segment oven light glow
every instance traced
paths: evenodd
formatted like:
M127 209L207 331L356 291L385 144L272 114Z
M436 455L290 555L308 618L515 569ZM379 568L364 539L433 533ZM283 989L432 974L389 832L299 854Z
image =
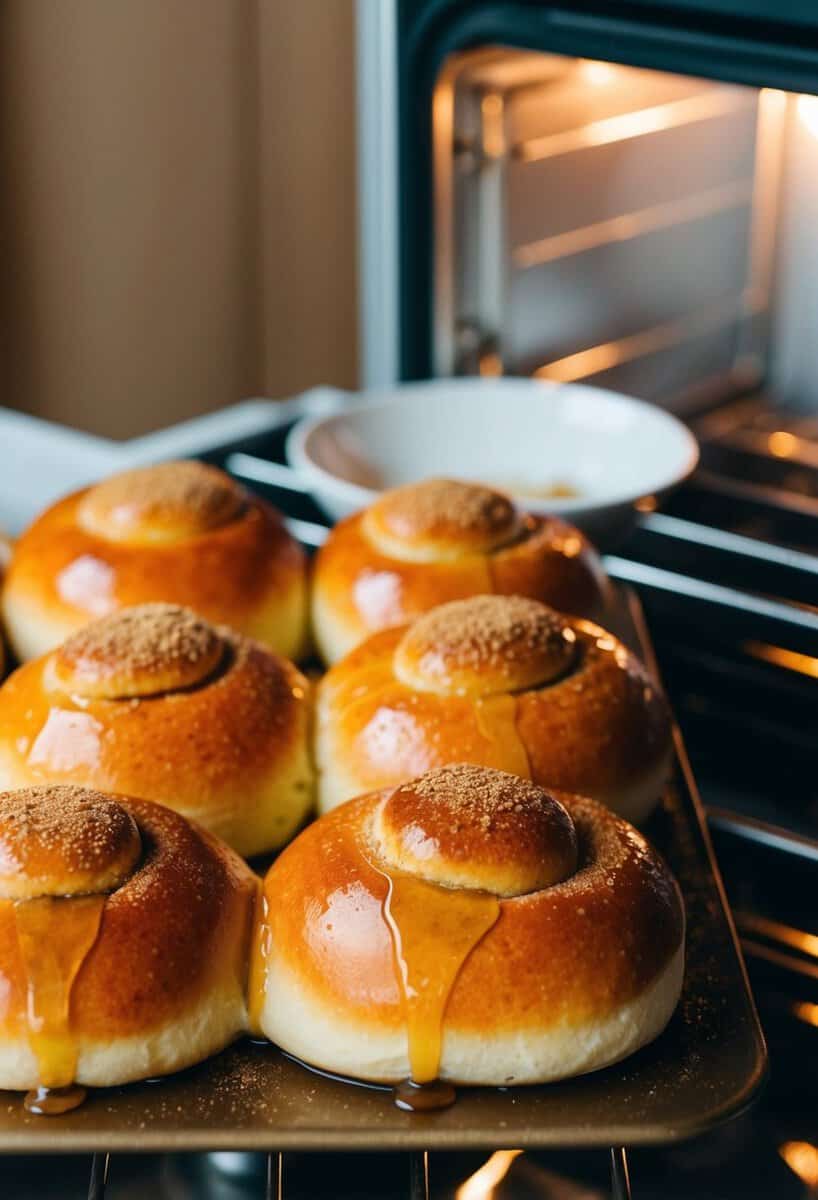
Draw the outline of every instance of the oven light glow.
M813 1026L818 1026L818 1004L805 1001L793 1003L792 1010L793 1014L800 1020Z
M818 138L818 96L812 95L804 94L799 97L797 105L798 117L802 123L814 137Z
M766 643L754 641L749 641L744 644L744 650L753 657L763 660L810 677L818 678L818 658Z
M808 1187L813 1188L818 1187L818 1148L809 1142L789 1141L783 1143L779 1148L779 1154L787 1165Z
M818 936L757 914L737 911L736 918L743 934L752 934L796 950L811 958L818 958Z
M777 457L786 458L790 456L798 447L798 438L786 431L775 431L768 436L768 446L770 453Z
M611 83L617 75L617 69L609 63L591 60L582 60L579 64L579 71L584 82L596 86L603 86Z
M788 94L780 89L766 88L762 88L759 94L761 102L764 106L781 109L786 107L788 99Z
M496 1186L504 1179L514 1159L521 1154L522 1150L501 1150L495 1152L485 1163L458 1188L455 1194L455 1200L492 1200Z
M602 118L578 127L520 141L513 146L514 156L524 162L539 161L557 155L611 144L746 110L749 102L743 92L722 88L711 88L704 92L655 106Z

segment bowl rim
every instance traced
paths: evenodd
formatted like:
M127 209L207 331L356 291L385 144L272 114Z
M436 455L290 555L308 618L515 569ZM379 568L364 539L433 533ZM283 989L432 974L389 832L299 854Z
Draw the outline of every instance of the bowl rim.
M295 423L285 439L285 454L289 466L303 477L315 495L326 494L355 509L367 507L384 489L374 489L340 477L318 463L309 453L308 443L316 429L342 421L347 417L400 406L404 397L414 392L431 394L444 387L452 391L506 389L519 391L536 389L553 393L569 388L600 397L606 403L647 410L674 431L680 445L680 465L674 472L659 479L646 479L644 484L608 494L598 494L591 498L569 497L537 498L506 489L520 506L536 513L584 514L630 506L643 497L652 495L661 496L688 478L697 467L700 457L699 445L694 434L676 415L651 402L619 392L580 383L564 383L515 377L493 378L460 377L415 381L354 393L354 401L331 413L305 416Z

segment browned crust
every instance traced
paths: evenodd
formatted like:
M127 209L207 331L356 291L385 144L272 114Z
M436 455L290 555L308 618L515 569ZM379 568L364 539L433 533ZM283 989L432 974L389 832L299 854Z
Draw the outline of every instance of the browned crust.
M363 514L359 513L337 524L317 554L313 583L315 596L356 639L383 628L407 622L441 603L489 592L529 596L544 601L559 610L593 618L603 615L608 585L596 552L577 529L555 518L525 517L520 538L493 554L470 556L456 561L434 562L405 562L381 554L367 539L362 527Z
M244 507L246 493L229 475L215 467L193 460L181 460L140 467L113 475L90 488L79 509L80 524L89 531L114 540L176 540L199 535L234 520Z
M506 542L516 534L519 526L519 515L511 499L500 491L482 484L448 479L429 479L387 491L371 505L365 523L374 534L381 533L412 548L447 549L464 553L489 551Z
M0 897L13 898L77 895L107 891L123 882L131 872L141 853L139 833L131 815L111 797L92 789L52 785L0 792Z
M142 839L143 853L140 864L127 881L106 898L99 935L83 964L71 992L71 1028L76 1035L102 1039L150 1032L189 1010L222 980L243 979L257 880L239 857L217 840L169 810L144 800L115 797L135 819ZM17 942L13 903L0 901L0 1028L10 1037L26 1031L26 977Z
M586 793L602 800L658 768L670 745L670 719L666 701L638 661L618 640L590 622L571 620L579 648L574 668L551 684L514 693L516 732L528 758L531 777L544 786ZM375 634L329 671L319 685L319 705L326 756L325 770L340 769L354 778L362 791L396 784L454 760L515 771L517 751L499 727L493 735L491 710L478 698L413 690L394 676L394 655L405 630L400 627Z
M209 620L229 624L241 631L252 632L266 609L275 613L282 597L303 586L306 566L304 551L290 535L277 511L256 497L249 497L238 518L184 542L164 545L134 545L103 539L82 529L76 511L89 490L85 489L61 500L40 516L18 540L3 591L43 620L78 629L89 620L121 608L157 600L190 607Z
M502 902L500 919L471 952L456 981L446 1008L446 1029L466 1032L500 1034L601 1018L638 996L670 962L683 937L683 910L678 888L658 855L634 829L592 801L558 793L578 828L581 866L565 883ZM343 1020L353 1021L373 1029L399 1030L405 1021L389 931L381 912L388 883L367 859L366 831L382 792L347 803L310 826L279 858L264 880L269 926L276 953L305 990Z
M55 679L74 694L111 698L141 696L198 685L219 666L228 646L215 628L187 608L160 603L152 603L119 610L85 626L66 640L53 654Z
M520 895L555 883L575 872L577 848L575 828L566 810L554 796L541 787L512 774L460 763L431 771L394 789L378 807L373 828L373 843L380 859L387 865L436 883L483 889L499 895Z
M462 692L475 695L485 695L547 683L569 670L575 658L575 635L565 617L539 602L526 597L491 595L473 597L438 606L420 617L409 626L396 651L396 671L405 682L443 693Z
M223 627L217 631L227 650L224 667L199 686L140 699L84 699L54 685L50 654L21 666L0 688L0 779L12 779L15 784L53 781L90 784L104 791L135 793L179 808L197 810L204 798L250 791L260 779L269 778L292 757L294 745L305 737L308 682L292 663Z

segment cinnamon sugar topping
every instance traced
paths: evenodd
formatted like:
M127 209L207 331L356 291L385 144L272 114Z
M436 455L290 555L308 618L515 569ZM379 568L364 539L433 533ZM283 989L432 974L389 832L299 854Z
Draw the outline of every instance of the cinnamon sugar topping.
M242 489L226 473L204 463L186 460L165 463L120 473L98 484L87 493L81 505L81 519L91 529L106 536L128 540L164 541L212 530L235 518L242 509L244 501Z
M505 772L469 764L456 764L438 768L394 790L383 802L374 832L383 857L401 869L441 884L486 889L498 895L518 895L565 880L577 866L577 840L572 820L558 799L530 781Z
M482 484L445 479L431 479L387 491L372 507L367 515L367 527L374 533L410 547L477 553L489 552L507 543L517 535L520 525L520 515L511 499L504 494Z
M390 491L378 504L384 523L397 535L412 536L433 531L443 524L465 530L494 531L505 528L514 517L514 506L509 497L482 484L446 479L431 479Z
M110 698L145 695L195 684L212 672L224 653L224 642L218 631L189 609L169 604L151 603L123 609L86 626L73 635L55 652L54 663L58 682L81 694Z
M485 595L444 604L421 617L408 630L398 648L397 672L408 682L407 675L413 675L416 686L449 685L450 690L487 694L501 690L514 690L551 681L569 669L576 655L576 634L558 613L537 601L517 596Z
M538 785L509 773L469 764L460 763L433 769L406 786L414 795L423 800L446 806L455 821L464 815L475 820L485 829L489 829L494 820L505 814L520 814L527 810L538 809L551 802L548 793Z
M46 895L72 895L110 890L129 875L141 853L141 838L133 818L117 800L93 789L67 785L42 785L0 793L0 896L20 899Z

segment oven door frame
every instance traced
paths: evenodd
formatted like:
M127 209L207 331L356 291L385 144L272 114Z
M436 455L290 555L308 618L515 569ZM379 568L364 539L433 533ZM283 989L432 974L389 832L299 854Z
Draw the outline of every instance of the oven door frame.
M385 386L398 381L427 378L434 374L434 215L432 97L441 70L448 55L481 45L495 44L656 69L756 87L772 87L793 92L818 93L818 8L812 0L791 0L790 24L747 18L747 10L764 18L775 10L774 0L679 0L672 8L651 0L634 0L615 15L601 11L599 3L571 0L558 6L537 0L476 0L464 8L461 0L358 0L360 263L362 307L362 375L365 386Z

